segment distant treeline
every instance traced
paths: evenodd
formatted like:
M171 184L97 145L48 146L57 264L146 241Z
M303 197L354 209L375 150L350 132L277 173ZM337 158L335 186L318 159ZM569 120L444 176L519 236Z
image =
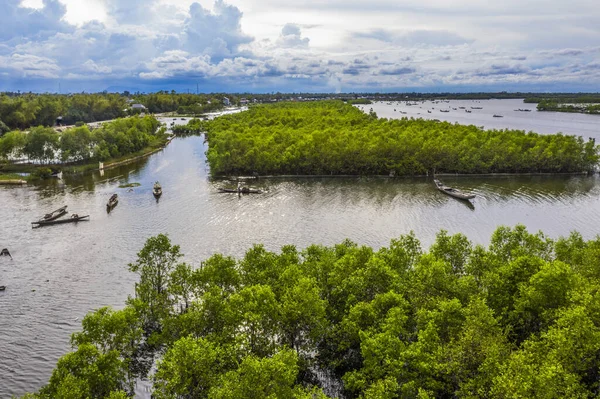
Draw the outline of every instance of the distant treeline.
M553 111L558 112L579 113L596 114L600 114L600 104L586 103L564 103L558 102L554 100L541 100L537 105L537 111Z
M85 162L91 160L102 161L131 154L150 146L158 145L165 140L164 129L159 130L160 123L151 116L118 119L104 124L99 128L92 131L86 126L75 127L59 133L52 128L40 126L33 128L27 133L20 131L11 131L0 138L0 159L12 159L25 158L42 164L53 163L59 160L63 162Z
M542 95L527 96L524 100L525 103L536 103L547 102L551 103L574 104L591 104L600 103L600 93L546 93Z
M323 101L303 103L287 102L253 107L247 112L223 116L203 123L202 128L208 132L209 148L207 155L213 175L258 173L262 175L277 174L302 174L317 175L330 174L377 175L393 173L397 175L417 175L429 172L465 173L530 172L576 172L592 170L599 160L598 149L594 141L585 141L580 137L561 135L543 135L516 130L486 130L476 127L418 119L406 119L396 120L378 119L374 113L366 114L353 106L339 101Z
M151 113L176 112L183 114L200 114L217 110L223 108L224 94L178 94L174 92L161 92L150 94L133 94L126 92L121 94L104 93L90 94L77 94L61 95L57 94L9 93L0 93L0 136L10 130L15 129L27 129L34 126L54 126L57 122L57 118L62 117L59 124L66 125L73 125L80 121L84 123L109 120L141 112L131 108L132 104L141 104L146 107L146 111ZM240 97L234 96L229 96L230 104L239 104Z
M365 105L372 104L372 101L368 99L361 98L357 99L351 99L346 101L350 104L356 105L361 104Z
M81 330L71 335L72 350L60 358L48 382L38 393L26 395L22 399L89 398L126 399L134 396L137 381L150 380L152 398L237 399L388 399L479 398L502 399L529 398L590 398L599 396L600 365L600 237L588 241L575 231L568 237L554 240L541 233L531 234L522 226L498 228L492 235L489 246L474 245L466 236L439 231L431 248L425 250L414 234L401 235L379 250L347 241L331 246L313 245L301 250L290 244L273 253L260 244L248 249L240 260L217 253L196 267L183 262L180 248L163 235L149 238L128 270L138 275L134 293L120 309L100 308L83 317Z

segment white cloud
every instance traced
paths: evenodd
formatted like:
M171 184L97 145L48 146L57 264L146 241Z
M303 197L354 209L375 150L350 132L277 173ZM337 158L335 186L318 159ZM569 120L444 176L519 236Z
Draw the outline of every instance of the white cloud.
M3 0L0 5L0 91L17 81L32 85L21 89L36 89L36 79L72 80L84 84L87 79L95 82L90 86L99 91L117 82L138 81L161 88L204 79L224 91L243 87L261 90L388 90L418 87L488 86L569 84L573 87L584 80L589 90L600 90L600 50L598 44L600 8L586 0L573 0L569 3L548 0L543 3L507 0L500 4L459 0L423 0L417 3L406 0L345 0L286 2L275 0L218 0L211 6L208 0L131 0Z
M25 54L14 54L10 56L0 56L0 71L8 72L12 72L14 76L21 78L58 78L59 67L53 60L43 57Z
M277 41L277 46L281 47L290 48L296 47L297 48L308 48L309 42L309 38L302 38L301 30L299 26L295 24L287 23L282 29L280 36Z

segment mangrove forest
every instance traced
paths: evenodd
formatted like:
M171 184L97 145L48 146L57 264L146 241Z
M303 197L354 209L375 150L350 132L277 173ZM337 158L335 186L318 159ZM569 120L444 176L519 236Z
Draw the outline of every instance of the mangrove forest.
M139 276L134 291L122 309L99 308L82 319L82 329L71 336L72 351L60 358L46 386L25 398L132 398L137 380L149 379L153 398L233 399L238 398L342 398L346 399L437 398L591 398L600 395L600 236L588 241L575 231L565 238L551 239L541 232L529 233L523 225L496 228L487 247L473 244L466 236L440 231L427 251L412 232L392 240L387 247L376 249L347 241L331 246L313 245L301 250L290 244L273 253L260 244L248 249L242 259L216 254L194 266L183 261L181 250L164 235L149 238L128 269Z
M26 131L11 131L0 137L0 160L5 159L5 164L0 166L0 171L11 165L10 161L17 159L25 159L38 165L62 163L85 163L91 161L102 161L120 157L135 153L149 147L158 147L164 145L167 139L165 129L160 127L160 122L152 116L134 117L117 119L103 124L98 128L92 130L86 125L71 128L59 133L54 128L39 126ZM11 169L18 170L23 164L12 165Z
M598 148L594 141L562 134L544 135L517 130L487 130L477 127L419 119L380 119L373 111L367 114L355 107L340 101L320 101L316 102L288 102L253 106L246 112L223 116L210 121L194 121L187 131L206 130L209 144L207 156L213 175L242 174L279 175L424 175L428 173L562 173L591 171L598 162Z

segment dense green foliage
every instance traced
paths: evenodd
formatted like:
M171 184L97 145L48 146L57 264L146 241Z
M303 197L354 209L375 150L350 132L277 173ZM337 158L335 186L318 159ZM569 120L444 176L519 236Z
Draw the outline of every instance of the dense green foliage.
M72 335L73 352L61 357L47 386L31 398L122 398L132 394L135 379L147 376L154 358L159 360L151 376L155 398L326 398L325 394L347 398L585 398L599 395L600 367L600 237L586 242L578 233L556 240L527 232L523 226L497 228L488 247L473 244L464 236L440 232L427 252L412 233L398 238L379 251L347 241L332 247L313 245L299 252L294 246L284 246L279 253L269 252L261 244L253 247L239 260L216 254L195 269L180 261L182 255L164 234L149 239L130 269L141 277L123 310L102 308L85 316L82 331Z
M600 114L600 104L567 103L563 103L552 100L540 100L537 106L537 111L553 111L558 112L581 113L596 114Z
M526 97L524 100L525 103L539 103L545 101L560 103L583 104L587 104L600 103L600 93L546 93L542 95L539 94Z
M48 94L42 95L29 94L17 95L0 94L0 119L12 129L24 129L34 126L53 126L59 116L63 116L62 123L72 125L79 121L88 122L107 120L125 116L124 111L127 107L127 98L117 94L103 94L52 95Z
M551 93L549 94L530 96L524 99L524 102L529 103L537 103L537 111L547 111L562 112L577 113L600 114L600 94L596 93L581 93L577 94L561 93Z
M365 114L355 107L335 100L321 102L299 103L290 102L256 106L245 112L223 116L204 123L208 133L209 147L207 157L214 175L239 173L320 175L325 174L389 174L392 170L397 175L419 175L429 171L459 173L521 172L578 172L592 169L598 161L598 149L593 141L584 142L581 137L557 135L542 135L515 130L483 130L477 127L417 119L390 120L377 118L374 113Z
M28 132L12 131L0 138L0 157L5 159L25 157L40 163L51 163L59 159L63 162L83 162L91 160L97 160L101 161L134 153L147 147L161 144L165 140L164 131L159 129L159 122L152 116L117 119L91 131L87 126L75 127L60 133L51 128L41 126L33 128Z
M172 132L177 135L187 135L200 134L206 130L206 121L201 120L196 118L190 120L186 125L176 125L171 128Z
M372 104L372 101L368 99L364 98L359 98L361 99L352 99L347 101L347 103L355 105L362 104L366 105L371 104Z
M126 92L121 94L109 93L60 95L56 94L32 94L0 93L0 137L6 125L8 129L26 129L33 126L55 126L58 117L62 117L61 125L74 125L79 122L90 122L110 120L123 117L136 112L129 107L133 103L138 103L144 105L150 113L171 112L175 111L185 114L198 114L222 109L224 95L213 94L209 95L182 94L163 92L148 94L131 94ZM229 96L232 104L239 103L239 98L235 96Z

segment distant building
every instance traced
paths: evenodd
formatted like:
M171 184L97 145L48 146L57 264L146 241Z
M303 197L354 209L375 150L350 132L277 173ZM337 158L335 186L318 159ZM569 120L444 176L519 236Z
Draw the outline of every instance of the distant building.
M136 110L142 110L142 111L146 109L146 107L144 105L140 104L132 104L131 107L131 109Z
M63 124L63 118L62 116L58 116L56 119L56 126L62 126Z
M225 106L229 106L230 105L230 101L229 98L225 97L223 99L223 103Z
M243 98L240 100L240 104L242 105L246 105L250 102L247 99Z

